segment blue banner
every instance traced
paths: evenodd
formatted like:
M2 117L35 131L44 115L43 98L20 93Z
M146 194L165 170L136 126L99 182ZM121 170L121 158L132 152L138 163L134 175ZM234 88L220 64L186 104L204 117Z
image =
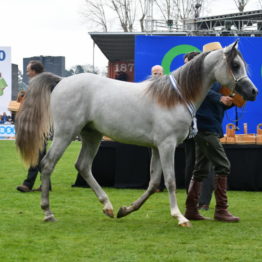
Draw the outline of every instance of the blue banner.
M185 53L196 51L202 51L203 44L204 45L211 42L220 42L223 47L229 45L239 38L239 49L243 56L248 66L249 75L261 94L262 62L262 52L260 49L262 46L262 37L218 37L170 36L136 36L135 47L135 81L138 82L145 80L151 75L151 67L158 64L164 67L165 74L168 74L172 71L183 65L183 58ZM247 102L243 108L238 108L236 113L235 107L227 111L223 123L224 128L227 123L235 123L236 116L239 120L239 133L243 133L243 124L247 122L248 128L248 133L256 133L256 129L258 124L262 123L262 112L261 108L262 100L262 96L259 94L255 102Z

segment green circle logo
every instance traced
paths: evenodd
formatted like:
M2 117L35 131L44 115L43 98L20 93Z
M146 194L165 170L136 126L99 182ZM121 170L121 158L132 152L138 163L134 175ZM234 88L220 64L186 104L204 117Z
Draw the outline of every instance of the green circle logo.
M166 74L170 74L170 67L173 60L179 55L191 52L202 52L197 47L190 45L182 44L184 45L179 45L172 48L166 53L162 60L161 64L164 69L164 73Z

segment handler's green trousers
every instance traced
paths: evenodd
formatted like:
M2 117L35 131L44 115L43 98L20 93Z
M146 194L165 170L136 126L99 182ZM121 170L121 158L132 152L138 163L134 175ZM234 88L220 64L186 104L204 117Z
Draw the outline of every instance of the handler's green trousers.
M194 179L198 181L202 181L206 177L208 176L210 169L210 164L212 164L216 175L229 175L230 171L230 163L227 157L223 146L221 143L219 138L217 134L209 132L198 132L195 138L196 147L195 148L195 152L196 156L195 161L195 165L193 173Z

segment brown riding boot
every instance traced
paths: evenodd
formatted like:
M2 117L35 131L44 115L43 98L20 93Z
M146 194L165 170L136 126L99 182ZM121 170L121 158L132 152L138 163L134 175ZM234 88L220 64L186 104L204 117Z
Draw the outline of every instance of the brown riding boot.
M200 195L200 190L201 182L197 181L192 178L189 186L188 193L186 201L186 208L185 217L190 220L205 220L210 219L202 216L201 216L198 210L198 203Z
M216 201L216 205L214 217L217 220L227 222L237 222L241 219L238 217L233 216L227 209L228 207L228 202L226 193L227 189L227 176L220 175L216 175L215 178L215 192L214 190Z

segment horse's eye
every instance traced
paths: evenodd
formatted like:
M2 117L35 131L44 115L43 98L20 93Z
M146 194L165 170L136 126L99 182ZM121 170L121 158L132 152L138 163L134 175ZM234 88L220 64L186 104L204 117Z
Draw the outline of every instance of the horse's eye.
M236 70L239 69L240 65L238 63L234 62L232 64L232 69Z

